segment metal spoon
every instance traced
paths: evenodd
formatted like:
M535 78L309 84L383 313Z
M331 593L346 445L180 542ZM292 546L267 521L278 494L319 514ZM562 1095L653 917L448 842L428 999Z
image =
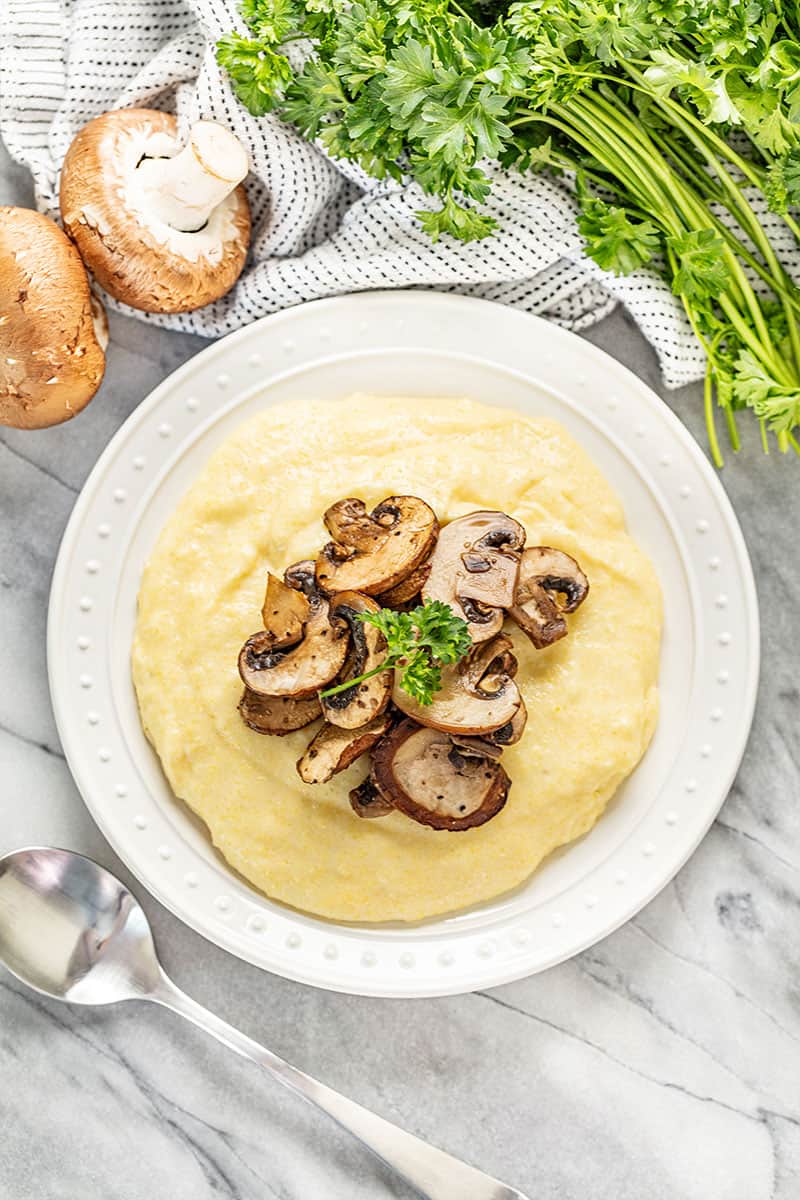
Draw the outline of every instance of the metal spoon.
M295 1068L188 997L167 977L159 963L147 918L134 897L115 876L84 856L51 847L18 850L0 859L0 959L18 979L44 995L74 1004L95 1006L133 999L153 1001L183 1016L238 1053L263 1067L278 1081L319 1107L430 1200L526 1200L525 1195L404 1131Z

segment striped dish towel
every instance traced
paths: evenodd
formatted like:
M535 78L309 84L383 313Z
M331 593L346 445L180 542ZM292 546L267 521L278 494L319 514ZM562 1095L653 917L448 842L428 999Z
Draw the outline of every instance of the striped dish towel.
M618 280L584 257L574 221L575 205L567 185L539 176L496 171L490 207L500 226L496 237L464 246L446 237L434 245L420 229L413 212L436 203L413 185L374 181L350 164L335 162L274 117L252 118L238 103L213 58L216 38L233 27L244 31L234 0L0 0L0 133L13 157L33 172L38 208L57 218L59 168L72 138L86 121L112 108L135 106L164 108L177 114L182 131L202 116L230 127L249 151L252 171L247 185L254 219L252 250L245 273L228 296L194 313L166 316L135 313L142 321L217 338L270 312L308 300L372 288L422 286L449 290L511 304L579 331L609 312L618 300L625 304L657 352L667 385L676 386L702 377L705 359L665 282L645 269ZM110 300L110 307L130 314L133 310Z

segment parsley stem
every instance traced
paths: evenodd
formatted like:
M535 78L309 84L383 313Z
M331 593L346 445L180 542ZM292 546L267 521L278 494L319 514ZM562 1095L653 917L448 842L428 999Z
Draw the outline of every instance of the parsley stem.
M724 467L724 459L719 445L714 417L713 390L713 369L710 361L708 362L704 382L704 406L707 434L713 462L719 468Z
M729 405L724 406L724 413L727 425L729 438L734 453L738 453L741 448L741 443L738 428L736 424L734 409Z
M338 694L350 689L375 676L389 669L396 664L388 657L383 663L369 671L344 682L319 692L320 700Z

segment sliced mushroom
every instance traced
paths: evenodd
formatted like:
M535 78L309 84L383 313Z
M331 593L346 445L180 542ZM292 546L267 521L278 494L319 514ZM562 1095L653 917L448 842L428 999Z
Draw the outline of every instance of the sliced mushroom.
M478 511L453 520L441 530L431 561L431 574L422 589L423 600L442 600L468 623L473 641L477 643L493 638L502 628L504 609L515 602L520 552L524 546L526 534L523 526L504 513L493 511Z
M335 594L330 601L330 620L346 622L350 630L351 646L344 670L336 682L340 684L380 667L386 656L386 641L384 635L373 625L359 619L360 613L380 611L380 606L374 599L356 592L349 591ZM387 669L367 680L323 699L322 703L325 717L330 723L343 729L356 729L367 724L387 707L391 696L393 681L393 670Z
M455 749L465 758L477 758L499 760L502 755L503 747L491 740L493 735L483 738L451 734L450 739Z
M306 726L321 714L321 705L316 695L306 699L296 699L289 697L272 697L261 695L246 687L238 707L242 719L247 726L258 733L282 736Z
M373 755L372 776L382 796L390 800L396 809L420 823L438 830L461 831L484 824L498 813L506 801L511 782L501 765L483 758L463 756L442 731L420 726L412 720L405 720L377 745Z
M349 798L351 806L356 815L362 818L369 819L385 816L395 810L393 804L381 794L371 777L367 777L360 785L350 791Z
M301 592L309 599L318 593L315 574L315 560L308 559L299 561L288 567L284 573L284 582L291 588Z
M405 579L430 553L438 532L438 523L432 508L420 499L412 496L393 496L384 500L368 515L363 501L351 498L337 502L326 511L323 521L334 540L324 547L317 561L316 574L318 584L325 592L354 591L374 595L387 591Z
M487 735L487 740L497 746L504 747L516 744L522 738L527 722L527 711L524 701L520 696L520 705L517 711L507 724Z
M290 649L275 649L270 634L262 631L251 636L242 647L239 658L239 673L246 686L258 694L274 697L289 696L299 699L310 697L334 679L341 669L347 656L349 638L346 624L342 622L331 623L328 601L317 595L309 601L309 616L302 641Z
M541 546L527 549L521 557L519 576L514 604L508 608L508 613L528 637L536 648L546 647L568 634L567 625L563 614L574 612L585 599L589 590L588 580L576 560L564 552L550 547Z
M389 714L384 714L362 728L351 730L340 729L326 723L313 738L305 753L297 763L297 772L306 784L322 784L352 764L358 757L372 749L387 732L393 720Z
M523 701L513 677L517 662L510 653L510 639L501 636L486 644L479 645L460 663L442 670L442 686L435 694L431 704L424 706L407 694L400 685L400 672L396 673L393 689L393 701L400 710L423 725L450 733L465 735L485 736L511 722Z
M272 637L271 645L276 649L296 644L302 639L304 626L309 617L310 607L308 598L301 592L283 582L270 572L268 576L262 612L265 633Z
M430 574L431 568L430 563L424 563L411 572L407 577L394 587L380 594L377 598L381 606L397 609L418 597Z

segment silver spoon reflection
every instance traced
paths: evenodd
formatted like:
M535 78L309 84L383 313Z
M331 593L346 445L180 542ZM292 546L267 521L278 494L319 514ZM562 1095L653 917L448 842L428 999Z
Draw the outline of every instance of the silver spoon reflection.
M147 918L134 897L117 878L85 856L49 847L18 850L0 859L0 959L19 980L47 996L74 1004L95 1006L133 999L153 1001L187 1018L233 1050L263 1067L276 1079L326 1112L430 1200L526 1200L522 1193L498 1181L386 1121L295 1068L210 1012L179 990L165 974L159 962Z

